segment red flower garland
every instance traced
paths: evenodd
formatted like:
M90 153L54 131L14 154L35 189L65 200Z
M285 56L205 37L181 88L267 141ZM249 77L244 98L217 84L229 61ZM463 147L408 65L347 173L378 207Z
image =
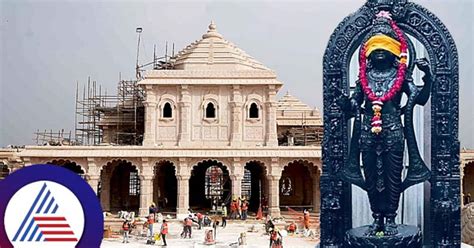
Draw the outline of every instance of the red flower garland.
M398 38L401 45L400 47L401 51L400 58L401 56L400 62L397 73L396 81L388 91L381 97L376 96L368 84L367 74L366 76L367 62L366 55L367 47L365 46L362 47L360 53L360 64L359 77L363 92L367 95L368 99L372 102L374 114L371 125L372 125L372 132L377 134L381 132L382 130L381 110L384 102L392 100L395 96L401 89L404 81L407 68L407 48L408 48L406 40L400 28L396 24L394 20L390 20L391 27L397 35Z

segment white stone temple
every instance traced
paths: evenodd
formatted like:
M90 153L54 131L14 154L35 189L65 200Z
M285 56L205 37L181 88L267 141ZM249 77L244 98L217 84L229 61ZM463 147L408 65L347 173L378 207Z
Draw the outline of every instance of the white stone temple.
M280 216L280 207L305 208L318 212L320 203L319 178L321 171L321 156L322 120L318 110L310 107L288 93L278 100L277 95L283 84L272 71L227 40L218 32L215 24L211 23L201 39L187 46L169 60L170 67L165 70L152 69L144 72L138 84L145 91L144 110L144 129L142 145L112 145L117 129L111 128L112 116L106 116L99 124L102 135L101 145L91 146L28 146L18 150L3 150L0 155L7 171L11 172L24 166L49 163L69 168L82 176L98 194L104 211L129 210L144 215L148 213L148 207L154 202L162 208L179 216L187 213L188 209L210 209L213 199L227 204L233 198L240 196L250 201L250 210L255 211L260 205L273 216Z

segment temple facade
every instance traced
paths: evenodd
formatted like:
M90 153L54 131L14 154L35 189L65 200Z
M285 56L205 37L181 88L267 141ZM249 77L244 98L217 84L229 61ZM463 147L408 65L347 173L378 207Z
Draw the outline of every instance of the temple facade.
M0 153L5 169L5 175L19 168L35 164L54 164L65 167L81 175L97 193L104 211L129 210L144 215L148 213L148 207L154 202L165 211L174 212L179 216L187 213L188 209L210 209L212 202L229 203L232 198L241 197L250 201L250 210L256 211L259 206L268 206L268 212L273 216L279 216L281 207L304 208L319 211L320 202L319 179L321 172L321 157L322 121L319 111L310 107L288 93L277 100L277 96L283 84L272 71L227 40L218 32L215 24L211 23L202 38L190 44L170 59L167 69L153 69L144 72L138 84L145 91L143 140L141 145L112 145L115 130L107 127L106 123L100 124L103 134L101 145L93 146L29 146L16 150L4 150Z

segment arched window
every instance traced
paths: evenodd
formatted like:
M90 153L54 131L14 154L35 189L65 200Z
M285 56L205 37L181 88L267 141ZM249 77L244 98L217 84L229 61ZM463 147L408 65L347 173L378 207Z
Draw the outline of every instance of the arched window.
M223 195L223 173L222 169L217 166L213 165L208 168L205 173L205 194L206 198L211 199L216 198L214 197L221 198Z
M129 180L129 195L134 196L135 196L139 195L140 191L140 180L138 176L138 173L134 171L133 171L128 175L130 175Z
M208 118L216 118L216 110L214 104L211 102L209 102L206 107L205 117Z
M249 118L255 118L253 119L259 118L259 109L256 103L252 103L250 106L249 111Z
M251 175L251 171L247 169L244 169L244 175L243 179L241 183L241 196L248 200L251 198L251 194L252 184L251 186L252 180Z
M173 111L170 103L168 102L166 102L163 107L163 118L172 118L172 111Z

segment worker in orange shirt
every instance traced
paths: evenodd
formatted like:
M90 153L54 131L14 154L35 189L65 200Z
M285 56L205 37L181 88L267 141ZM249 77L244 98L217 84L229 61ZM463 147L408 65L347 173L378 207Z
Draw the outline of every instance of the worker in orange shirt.
M166 220L163 220L163 223L161 227L161 238L163 241L163 246L167 246L166 237L166 236L168 233L168 225Z
M309 229L310 225L310 218L309 211L306 209L305 208L303 214L304 212L303 220L304 218L304 227L305 229Z

